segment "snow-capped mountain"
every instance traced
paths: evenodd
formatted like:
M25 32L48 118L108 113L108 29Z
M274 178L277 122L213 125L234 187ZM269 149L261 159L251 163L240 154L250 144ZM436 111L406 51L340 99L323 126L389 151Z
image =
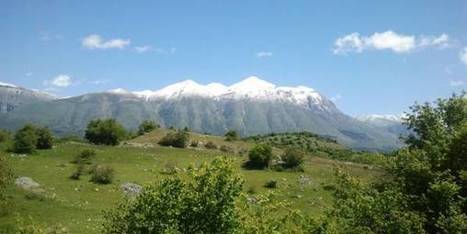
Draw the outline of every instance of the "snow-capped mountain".
M115 118L129 129L136 129L143 120L151 119L159 122L162 126L180 128L188 127L194 131L222 135L228 130L235 129L243 136L280 132L308 131L335 138L340 142L356 149L386 150L401 146L398 136L384 128L377 127L344 114L328 99L311 88L302 86L292 87L279 86L255 77L249 77L239 82L228 86L218 83L203 85L191 80L176 83L155 91L148 90L132 92L121 88L98 93L87 93L79 96L55 99L47 98L35 98L33 102L22 102L14 107L8 107L8 113L0 114L0 128L16 129L29 122L47 126L57 134L82 134L89 121L98 118ZM19 88L18 97L28 98L39 93ZM11 100L8 92L3 92L8 95L0 96L0 102ZM6 86L2 89L18 89Z
M2 82L0 82L0 113L6 113L12 111L19 106L41 101L51 100L55 98L51 95L38 91L31 90L20 87L16 85Z
M163 99L167 100L193 96L212 98L217 100L224 99L234 99L238 100L247 99L259 101L283 101L302 106L308 107L310 104L325 107L323 97L313 89L305 86L289 87L279 87L271 83L254 76L252 76L230 86L226 86L219 83L211 83L207 85L199 84L192 80L188 80L173 84L161 89L154 91L148 90L131 92L137 96L148 100Z
M366 122L382 121L401 122L404 116L404 114L397 114L399 115L391 114L370 114L372 115L367 115L357 116L356 119Z

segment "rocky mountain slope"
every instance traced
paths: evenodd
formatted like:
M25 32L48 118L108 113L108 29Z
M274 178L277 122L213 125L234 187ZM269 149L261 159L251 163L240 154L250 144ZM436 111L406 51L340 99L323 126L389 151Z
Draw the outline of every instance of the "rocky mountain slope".
M54 97L45 93L33 91L10 84L0 82L0 113L4 113L11 112L19 106L33 103L39 101L45 101L52 100L56 97Z
M328 99L311 88L301 86L295 87L280 87L254 77L250 77L229 87L219 84L202 85L190 80L174 84L159 90L131 92L121 89L111 90L107 92L87 94L75 97L42 101L33 104L25 104L0 117L0 127L16 128L27 122L33 122L48 126L58 134L76 133L81 134L89 120L106 117L116 118L128 128L135 129L142 120L153 119L167 127L172 126L178 128L188 127L194 131L215 134L223 134L230 129L236 129L243 136L262 134L274 132L287 132L308 131L318 134L332 137L344 144L357 149L369 149L388 150L400 146L397 136L383 129L377 128L344 114Z

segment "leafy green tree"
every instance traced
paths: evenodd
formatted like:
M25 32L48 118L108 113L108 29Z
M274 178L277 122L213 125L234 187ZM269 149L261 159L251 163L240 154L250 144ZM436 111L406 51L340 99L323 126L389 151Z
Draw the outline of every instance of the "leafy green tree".
M42 127L40 128L36 128L37 140L36 148L39 149L48 149L52 148L54 140L54 138L52 134L48 128Z
M159 139L161 140L157 143L163 146L170 146L178 148L186 148L187 145L189 141L189 133L185 131L180 131L172 132L167 133L163 138Z
M271 146L264 144L257 144L250 150L248 154L249 160L245 166L253 168L257 168L262 169L270 166L273 155L272 154L272 150Z
M287 148L281 158L284 163L283 166L286 168L297 168L301 166L303 164L304 160L304 152L293 148Z
M150 132L160 127L161 126L154 121L152 120L144 120L138 127L138 135L142 135L146 133Z
M190 179L186 180L179 177L165 179L154 185L145 188L135 199L123 201L119 207L105 214L104 233L232 233L240 227L239 211L234 204L242 189L243 180L235 174L230 161L226 159L216 159L209 164L204 164L200 167L189 171Z
M94 144L101 145L119 145L120 141L124 139L126 135L126 132L122 125L114 119L96 119L98 120L93 120L89 122L87 128L85 132L85 138L90 142Z
M4 142L10 140L11 136L11 133L5 130L1 129L0 130L0 142Z
M225 140L228 141L233 141L238 140L239 136L237 132L238 131L233 130L229 130L224 136L225 136Z
M464 93L459 96L454 95L447 99L440 99L433 104L427 103L411 107L412 113L407 113L406 124L413 133L406 140L408 147L400 150L391 158L387 170L389 179L369 186L362 186L350 179L338 186L336 206L322 227L328 231L336 229L338 233L467 233L467 208L466 201L467 195L466 170L467 100Z
M12 151L16 153L31 153L35 151L38 140L38 138L36 132L36 128L31 124L27 124L20 129L15 133Z

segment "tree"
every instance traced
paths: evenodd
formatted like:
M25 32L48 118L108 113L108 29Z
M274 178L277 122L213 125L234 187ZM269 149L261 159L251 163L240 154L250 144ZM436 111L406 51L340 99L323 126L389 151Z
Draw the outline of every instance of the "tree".
M281 158L284 163L283 166L286 168L296 168L300 167L303 163L304 159L304 152L293 148L287 148Z
M36 148L39 149L48 149L52 148L54 139L52 134L49 130L48 128L43 127L41 128L37 128L36 131L37 137L37 141Z
M15 133L12 151L16 153L31 153L35 151L38 140L38 138L36 132L36 128L31 124L27 124L20 129Z
M343 184L337 185L336 202L333 211L322 226L329 231L335 229L348 233L374 232L379 233L467 233L467 207L465 202L467 198L466 148L467 122L467 100L464 93L459 96L454 95L447 99L440 99L432 104L415 105L411 107L411 113L407 113L405 123L413 133L406 139L407 147L398 151L390 160L387 170L389 179L367 186L362 186L353 179L346 179Z
M235 174L230 161L224 158L217 158L209 164L204 164L199 168L188 171L190 179L186 180L179 177L163 179L161 182L145 188L142 193L132 200L124 200L117 209L107 212L105 216L104 233L232 233L240 227L239 210L235 208L235 203L241 191L243 182L241 178Z
M144 120L138 127L138 135L142 135L146 133L150 132L160 127L161 126L154 121L152 120Z
M176 132L169 132L157 143L163 146L170 146L178 148L186 148L187 145L189 140L189 133L185 131L180 131L180 130Z
M246 165L247 167L256 168L262 169L267 167L270 165L272 158L272 150L271 146L264 144L257 144L250 150L248 155L249 159L249 160Z
M98 120L93 120L89 122L87 128L85 132L85 138L90 142L94 144L101 145L119 145L120 141L124 139L126 132L122 125L114 119L96 119Z
M233 130L229 130L225 135L225 140L228 141L233 141L237 140L239 136L238 135L237 131Z

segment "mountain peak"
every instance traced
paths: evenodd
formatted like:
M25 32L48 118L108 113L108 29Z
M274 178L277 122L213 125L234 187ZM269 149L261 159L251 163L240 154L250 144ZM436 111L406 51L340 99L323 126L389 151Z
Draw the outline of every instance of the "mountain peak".
M14 88L18 88L18 86L8 83L0 82L0 86L5 86Z
M277 86L267 81L261 79L255 76L250 76L241 81L230 86L230 89L237 89L246 90L244 89L253 90L257 90L272 89L276 87Z

